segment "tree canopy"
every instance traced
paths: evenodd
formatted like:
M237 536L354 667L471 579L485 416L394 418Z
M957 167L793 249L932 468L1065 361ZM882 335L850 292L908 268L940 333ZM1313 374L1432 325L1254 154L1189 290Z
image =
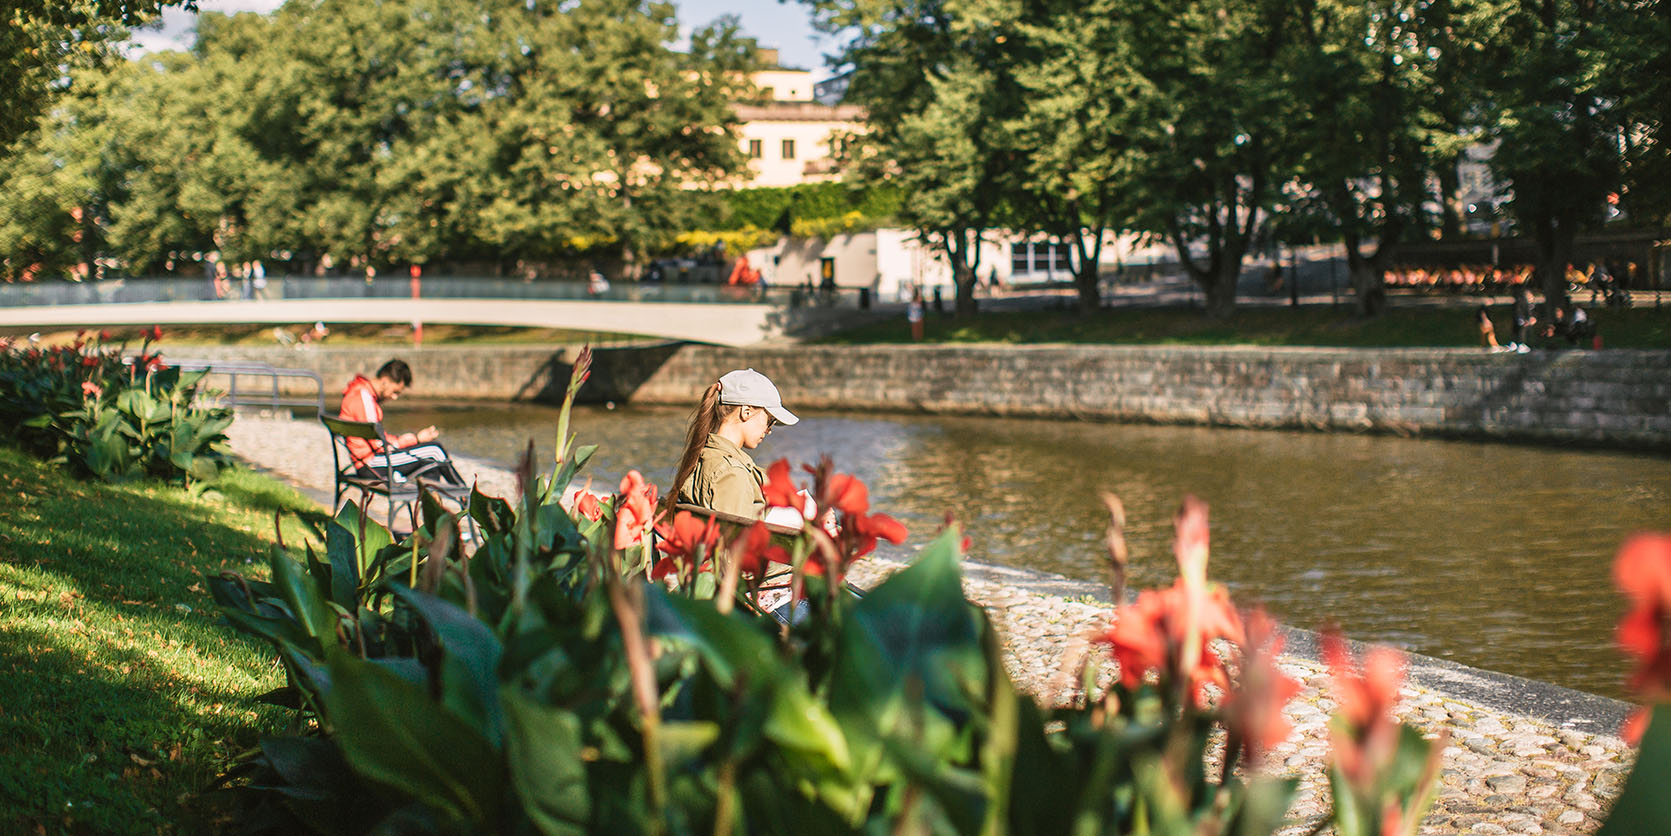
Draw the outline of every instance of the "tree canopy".
M438 259L505 265L591 251L634 264L659 236L669 238L702 208L702 190L729 179L743 165L730 103L739 98L755 59L755 46L728 20L693 32L687 51L675 51L679 29L671 4L630 0L494 0L470 5L434 0L291 0L270 16L203 14L193 52L157 54L105 70L72 73L66 98L0 167L0 183L39 210L0 223L0 240L13 274L35 263L76 263L77 256L47 247L72 210L89 218L83 238L140 270L164 266L171 253L218 251L229 261L250 260L280 250L373 267Z
M1546 292L1556 294L1575 232L1601 223L1610 200L1649 225L1666 221L1671 170L1665 136L1671 17L1664 0L915 0L807 0L825 30L847 39L837 62L853 73L848 100L870 109L873 124L858 154L868 181L899 184L908 196L901 216L927 240L943 239L948 219L1051 235L1076 244L1081 307L1098 305L1095 244L1113 229L1169 242L1217 317L1231 314L1244 257L1274 241L1343 242L1361 312L1374 313L1386 268L1399 243L1462 232L1458 165L1469 147L1496 148L1492 163L1512 218L1539 243Z

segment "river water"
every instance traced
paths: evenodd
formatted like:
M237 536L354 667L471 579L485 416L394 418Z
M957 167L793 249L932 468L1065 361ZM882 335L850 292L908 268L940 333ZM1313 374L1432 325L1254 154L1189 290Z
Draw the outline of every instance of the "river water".
M1100 489L1112 490L1126 502L1134 587L1169 584L1175 572L1170 553L1171 519L1181 497L1191 492L1210 503L1212 530L1211 577L1228 585L1239 604L1262 602L1285 622L1312 629L1333 620L1352 636L1458 662L1619 697L1627 663L1612 645L1612 628L1624 605L1611 584L1610 561L1630 531L1669 525L1671 459L1646 454L1390 437L944 416L812 413L794 428L778 428L754 454L762 467L782 456L799 465L830 453L840 470L859 474L872 489L872 506L898 517L914 533L904 552L925 542L950 510L963 522L974 543L971 559L1098 581L1106 579ZM665 487L682 442L687 410L577 408L574 425L582 442L602 445L588 472L609 490L630 467ZM434 422L451 450L510 463L532 439L542 463L550 461L556 410L534 406L400 404L391 407L389 423L404 430Z

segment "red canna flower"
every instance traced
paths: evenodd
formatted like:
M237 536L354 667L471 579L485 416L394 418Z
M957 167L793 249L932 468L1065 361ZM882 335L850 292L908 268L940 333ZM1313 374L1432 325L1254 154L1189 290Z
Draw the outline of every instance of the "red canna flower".
M1248 764L1258 764L1265 754L1287 739L1293 728L1283 709L1301 690L1300 684L1282 672L1276 663L1285 643L1273 620L1260 608L1253 611L1246 622L1246 641L1243 645L1241 672L1236 687L1228 692L1224 705L1227 726L1242 748Z
M98 357L94 355L83 356L80 364L85 368L90 368L98 365L100 361Z
M1147 672L1156 670L1165 682L1175 683L1200 706L1205 702L1207 684L1228 689L1228 677L1219 658L1209 643L1222 638L1239 643L1244 641L1239 617L1222 587L1201 596L1194 596L1181 579L1170 588L1141 591L1135 604L1118 607L1113 626L1097 641L1110 646L1119 665L1121 681L1128 689L1140 686ZM1187 653L1192 643L1197 650Z
M107 342L111 340L112 336L110 330L101 330L99 333L99 340L102 342Z
M792 483L791 468L787 459L779 459L768 467L766 483L761 488L768 507L789 507L805 515L805 498Z
M1622 545L1614 564L1614 581L1624 593L1632 608L1620 618L1616 634L1619 645L1639 662L1627 683L1630 690L1648 702L1671 700L1671 533L1641 533L1633 536ZM1630 719L1620 734L1631 743L1637 743L1646 726L1648 714L1645 708Z
M908 535L906 528L890 516L880 513L867 515L860 513L850 513L844 522L843 533L852 532L854 544L852 556L856 558L873 553L879 537L897 545L905 541Z
M575 503L575 510L584 518L594 522L600 520L603 514L602 506L595 495L588 490L582 490Z
M654 524L655 516L654 512L656 489L654 485L645 481L638 470L630 470L622 480L616 506L617 517L613 545L615 549L620 550L640 543L645 531Z
M740 571L746 574L757 575L763 574L770 563L791 564L792 558L782 546L771 544L771 531L763 521L757 522L735 541L732 546L739 564Z
M102 388L92 381L85 381L80 385L85 397L86 396L97 398L102 396Z
M161 340L163 336L163 332L159 325L153 325L151 328L141 333L147 341L156 341Z
M1331 731L1335 759L1354 786L1366 788L1372 786L1374 779L1393 759L1398 745L1398 723L1393 714L1405 673L1403 654L1391 648L1375 647L1369 651L1361 673L1344 640L1337 631L1329 630L1322 635L1322 655L1329 668L1338 708Z
M826 486L824 507L832 508L848 514L861 515L868 511L868 491L865 485L856 477L850 474L834 473L830 477Z
M651 578L658 581L673 575L686 578L711 567L711 557L720 538L717 521L711 517L703 518L686 511L679 511L671 523L658 525L656 529L661 539L656 548L666 556L652 568ZM698 568L697 560L703 561Z

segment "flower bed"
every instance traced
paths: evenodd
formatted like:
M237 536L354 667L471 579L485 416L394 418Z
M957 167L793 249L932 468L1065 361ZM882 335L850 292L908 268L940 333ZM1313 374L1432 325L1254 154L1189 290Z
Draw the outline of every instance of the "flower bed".
M204 372L184 373L167 365L152 347L163 336L160 327L145 330L138 356L124 357L125 342L112 344L109 333L81 333L73 344L45 348L0 338L0 432L5 440L33 454L107 481L118 481L145 476L199 483L213 478L225 462L225 430L232 420L231 409L201 406L196 402Z

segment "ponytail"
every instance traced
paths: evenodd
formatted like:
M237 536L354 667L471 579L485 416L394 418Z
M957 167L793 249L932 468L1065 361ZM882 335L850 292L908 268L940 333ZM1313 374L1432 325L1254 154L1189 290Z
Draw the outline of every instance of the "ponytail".
M693 473L709 436L720 427L726 415L739 408L720 404L721 385L717 381L706 388L699 404L691 414L686 442L673 482L663 499L662 512L671 516L683 486Z

